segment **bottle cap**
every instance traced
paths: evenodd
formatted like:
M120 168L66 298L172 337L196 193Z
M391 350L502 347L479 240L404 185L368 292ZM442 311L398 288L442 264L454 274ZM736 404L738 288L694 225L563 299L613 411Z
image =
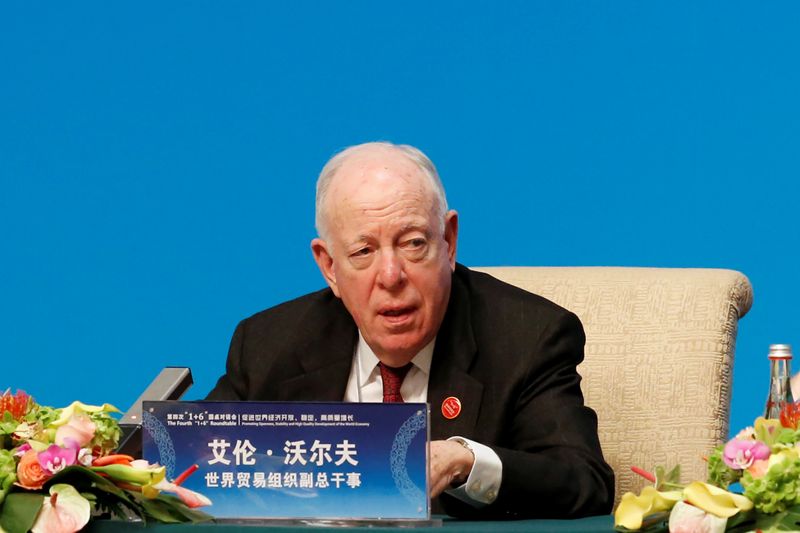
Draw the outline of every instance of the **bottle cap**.
M773 359L791 359L792 357L791 346L788 344L772 344L769 351L768 358Z

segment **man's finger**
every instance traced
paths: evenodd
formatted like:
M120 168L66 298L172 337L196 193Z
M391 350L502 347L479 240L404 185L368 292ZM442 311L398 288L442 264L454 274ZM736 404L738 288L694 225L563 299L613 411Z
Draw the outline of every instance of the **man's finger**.
M456 486L465 482L471 471L474 461L474 457L471 451L456 441L431 441L430 446L430 457L431 497L435 497L452 486Z

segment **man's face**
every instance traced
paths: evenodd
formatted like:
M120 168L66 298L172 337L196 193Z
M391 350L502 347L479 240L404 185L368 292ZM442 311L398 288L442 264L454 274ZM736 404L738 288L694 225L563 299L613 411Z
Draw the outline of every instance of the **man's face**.
M402 366L436 336L447 308L455 259L458 215L452 210L445 215L437 214L431 185L421 170L401 153L390 149L381 149L353 155L346 160L331 182L326 204L328 240L314 239L312 246L316 261L331 288L350 312L366 341L380 359L391 366Z

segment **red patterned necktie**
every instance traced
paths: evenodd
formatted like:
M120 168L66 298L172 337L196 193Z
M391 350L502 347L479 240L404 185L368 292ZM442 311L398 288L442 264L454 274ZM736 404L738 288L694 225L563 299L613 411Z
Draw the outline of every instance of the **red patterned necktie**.
M380 370L383 384L383 403L403 403L404 401L400 392L403 380L413 365L409 363L402 367L395 368L379 363L378 365Z

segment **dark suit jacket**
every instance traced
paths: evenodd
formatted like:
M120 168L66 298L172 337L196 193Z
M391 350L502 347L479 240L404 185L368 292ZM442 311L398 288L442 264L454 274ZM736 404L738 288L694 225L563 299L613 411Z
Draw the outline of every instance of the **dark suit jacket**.
M478 510L444 494L441 499L447 513L467 517L548 517L565 518L608 513L613 503L614 484L612 471L604 461L597 436L597 415L584 405L576 367L583 357L584 333L578 317L550 301L457 264L446 315L437 336L429 379L428 400L431 406L431 439L443 439L457 434L492 447L503 463L502 481L496 502ZM241 322L234 333L225 372L207 398L211 400L306 401L341 401L345 392L358 335L356 325L339 299L328 288L263 311ZM453 395L462 401L462 413L452 421L443 417L440 407L444 399Z

